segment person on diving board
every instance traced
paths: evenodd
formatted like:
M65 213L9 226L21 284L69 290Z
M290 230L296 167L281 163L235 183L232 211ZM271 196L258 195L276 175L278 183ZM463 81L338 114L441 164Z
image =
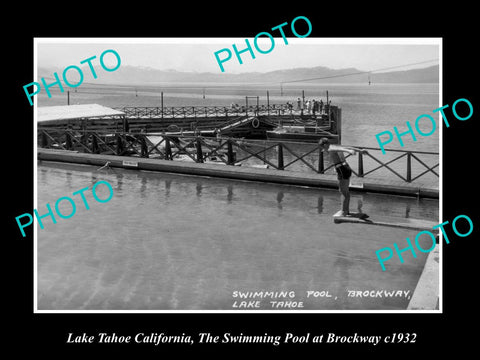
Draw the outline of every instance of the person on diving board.
M319 141L319 145L323 151L328 153L331 163L334 164L339 184L339 190L341 194L342 209L333 216L339 216L344 217L353 216L367 219L368 215L361 213L350 213L349 209L350 201L349 183L352 171L345 159L344 153L348 153L353 155L358 152L364 154L368 153L366 150L354 147L347 147L330 144L330 141L326 138L321 138Z

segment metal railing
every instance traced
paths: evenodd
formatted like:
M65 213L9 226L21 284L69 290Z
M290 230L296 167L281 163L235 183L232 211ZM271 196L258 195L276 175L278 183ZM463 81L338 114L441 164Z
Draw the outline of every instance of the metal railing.
M167 160L185 159L199 163L210 161L231 165L242 163L255 159L267 167L279 170L294 169L295 164L302 163L302 169L307 169L320 174L324 174L334 168L334 164L330 164L322 149L316 144L297 143L265 140L248 140L235 138L167 135L160 133L145 133L103 132L88 130L76 130L60 128L38 128L38 147L71 150L95 154L109 154L147 158L155 158ZM382 153L380 148L364 147L368 152L364 154L357 153L357 166L352 165L352 171L358 178L363 178L381 170L385 170L394 177L410 183L428 174L432 174L438 178L439 154L435 152L400 150L386 150L391 156L382 155L376 156L372 152ZM420 173L413 177L413 162L421 169ZM427 156L433 158L434 164L428 165L427 160L422 158ZM401 170L395 169L393 165L400 166ZM346 155L347 159L352 155ZM401 159L405 159L403 165Z

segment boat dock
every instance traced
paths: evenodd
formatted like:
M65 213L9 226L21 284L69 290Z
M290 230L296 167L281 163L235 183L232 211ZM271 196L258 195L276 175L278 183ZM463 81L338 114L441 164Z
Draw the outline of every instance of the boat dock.
M148 107L126 107L113 109L96 104L80 105L39 107L37 121L42 128L69 128L73 130L118 131L133 133L176 132L186 134L195 132L205 135L212 136L213 132L226 136L257 138L264 138L267 132L284 125L290 126L294 125L303 126L309 124L314 124L330 130L340 141L341 127L341 108L331 105L321 113L310 113L306 111L290 109L284 104L260 105L250 105L238 107L214 106Z

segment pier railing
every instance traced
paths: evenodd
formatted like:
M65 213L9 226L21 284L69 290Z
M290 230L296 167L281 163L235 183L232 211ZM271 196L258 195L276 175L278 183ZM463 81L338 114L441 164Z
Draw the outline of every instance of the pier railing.
M334 164L329 163L328 158L317 144L310 144L264 140L249 140L234 138L194 136L183 136L179 134L110 132L103 132L88 130L76 130L60 128L38 128L38 146L44 148L71 150L95 154L108 154L146 158L155 158L174 161L174 160L191 161L198 163L214 162L214 164L258 166L280 170L311 171L321 174L334 173ZM375 173L380 177L384 177L386 172L390 178L397 178L409 183L430 174L438 178L439 154L435 152L400 150L386 150L388 155L382 155L381 148L365 147L366 154L356 153L357 160L348 155L350 165L355 176L362 178Z
M125 113L126 118L144 118L148 119L152 118L156 119L161 118L170 118L225 117L234 116L253 115L257 116L262 115L315 115L312 111L302 110L295 107L289 107L285 104L272 104L272 105L230 106L194 106L172 107L129 107L115 108ZM328 108L326 107L322 112L327 112Z

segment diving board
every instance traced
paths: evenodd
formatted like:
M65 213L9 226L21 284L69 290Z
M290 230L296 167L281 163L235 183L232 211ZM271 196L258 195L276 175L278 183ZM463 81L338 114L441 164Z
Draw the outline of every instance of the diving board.
M361 218L354 216L333 216L334 219L334 223L340 224L343 223L350 223L372 225L400 228L423 231L421 230L432 230L434 226L438 225L438 222L429 221L429 220L407 218L381 217L377 219L373 220L370 218Z

